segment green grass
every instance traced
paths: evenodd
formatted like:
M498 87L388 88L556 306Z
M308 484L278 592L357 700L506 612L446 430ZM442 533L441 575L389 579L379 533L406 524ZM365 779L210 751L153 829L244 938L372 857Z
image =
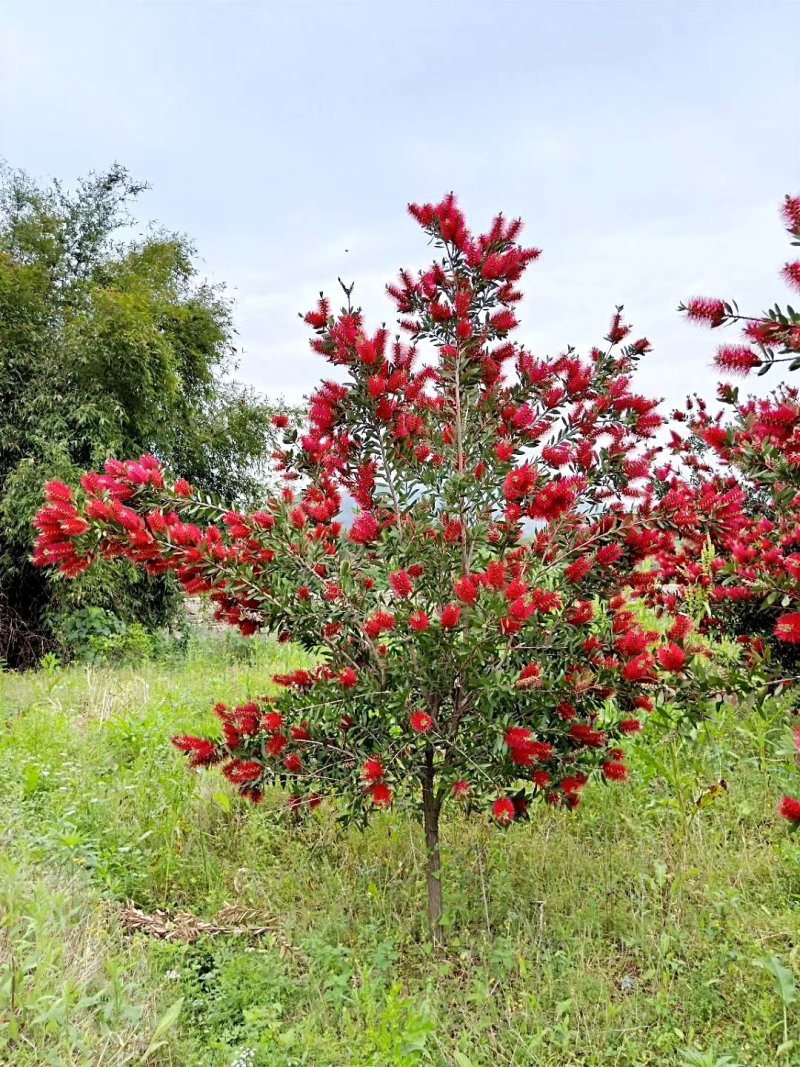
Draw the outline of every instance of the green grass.
M256 810L239 803L218 775L190 774L167 741L171 734L208 725L213 701L263 694L273 673L303 660L300 652L263 642L249 662L239 662L219 643L204 642L177 666L144 663L139 669L54 668L27 675L0 674L0 1063L16 1067L138 1064L207 1067L251 1063L256 1067L636 1067L678 1065L763 1067L800 1064L800 1004L792 1001L800 931L800 847L773 812L783 787L797 789L785 707L746 716L728 707L691 742L654 730L632 750L632 784L592 788L577 815L537 809L529 823L504 831L451 816L445 826L444 882L449 942L446 954L433 955L425 941L420 833L401 810L378 816L367 832L342 831L324 807L302 828L283 825L276 796ZM246 905L273 920L265 938L214 936L184 946L124 931L119 910L127 900L144 910L185 910L209 920L226 904ZM697 795L722 776L729 792L698 810Z

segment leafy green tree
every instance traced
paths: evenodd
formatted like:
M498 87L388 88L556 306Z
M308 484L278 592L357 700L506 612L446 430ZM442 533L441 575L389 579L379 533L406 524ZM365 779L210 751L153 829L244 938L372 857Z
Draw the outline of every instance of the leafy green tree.
M192 246L184 236L150 228L138 234L129 208L145 188L117 164L106 173L87 177L71 191L57 182L41 187L20 171L0 170L0 658L15 667L33 663L53 642L59 616L77 605L92 603L108 608L124 619L152 626L168 622L179 599L172 579L144 577L124 562L110 562L71 588L46 578L28 562L33 542L32 519L41 504L41 484L49 477L69 477L108 458L144 449L179 467L199 490L249 505L259 502L273 445L271 419L276 407L228 376L235 366L231 306L222 289L199 281Z

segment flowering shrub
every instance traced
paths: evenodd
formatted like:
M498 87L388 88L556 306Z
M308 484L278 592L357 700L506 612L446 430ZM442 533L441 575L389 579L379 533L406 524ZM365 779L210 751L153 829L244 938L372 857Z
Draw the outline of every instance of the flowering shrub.
M311 398L306 433L288 430L279 460L287 486L264 510L242 515L202 499L185 480L169 481L156 458L107 462L104 473L85 474L78 493L57 482L47 485L47 505L39 516L35 562L76 576L98 559L122 555L154 574L172 571L188 592L210 595L219 617L248 635L264 628L320 654L318 667L274 678L283 693L237 707L219 706L220 738L175 737L193 768L217 765L242 795L257 803L270 783L287 788L291 810L302 812L333 796L344 814L360 821L400 800L420 810L426 836L430 933L441 942L440 812L448 799L466 811L484 811L502 827L525 817L535 798L573 810L591 777L617 783L628 776L620 740L639 730L642 718L684 674L692 655L690 619L679 615L665 635L642 626L630 602L655 581L642 562L675 549L675 535L653 520L654 435L662 423L654 402L634 392L630 375L650 345L633 339L617 308L604 344L582 358L571 349L555 357L536 357L510 338L517 324L518 281L540 252L517 243L522 224L498 216L485 234L472 236L452 195L435 205L410 206L410 212L438 251L435 263L415 276L404 270L389 291L398 308L401 336L370 329L351 300L336 314L325 297L305 317L316 353L342 372L343 381L324 381ZM360 508L349 530L338 519L346 492Z

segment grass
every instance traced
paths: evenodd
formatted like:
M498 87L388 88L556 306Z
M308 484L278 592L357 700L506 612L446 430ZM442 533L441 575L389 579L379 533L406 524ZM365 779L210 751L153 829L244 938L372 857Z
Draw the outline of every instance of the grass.
M657 727L632 749L632 784L590 790L578 815L538 809L529 823L504 831L452 816L445 824L444 884L449 949L436 957L425 942L420 833L401 810L378 816L367 832L342 831L324 807L301 829L282 824L277 796L256 810L241 805L218 775L189 774L169 735L209 724L212 702L265 693L272 675L302 661L302 652L265 642L237 661L237 646L205 641L175 666L147 662L136 669L58 668L0 679L0 1063L17 1067L145 1064L183 1067L410 1067L419 1063L447 1067L763 1067L800 1065L800 1017L793 976L800 937L800 847L773 813L783 787L796 789L785 708L774 705L748 716L727 707L694 738L677 739ZM145 912L184 910L208 920L229 903L266 915L266 936L211 935L188 945L164 942L123 929L121 907L130 900ZM698 808L696 798L722 776L730 789Z

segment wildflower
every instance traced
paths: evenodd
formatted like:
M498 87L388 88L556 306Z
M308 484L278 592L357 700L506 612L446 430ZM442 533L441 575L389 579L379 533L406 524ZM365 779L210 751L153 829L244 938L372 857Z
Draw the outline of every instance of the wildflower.
M800 800L794 798L789 796L784 796L781 801L778 808L778 813L789 822L795 825L800 824Z

